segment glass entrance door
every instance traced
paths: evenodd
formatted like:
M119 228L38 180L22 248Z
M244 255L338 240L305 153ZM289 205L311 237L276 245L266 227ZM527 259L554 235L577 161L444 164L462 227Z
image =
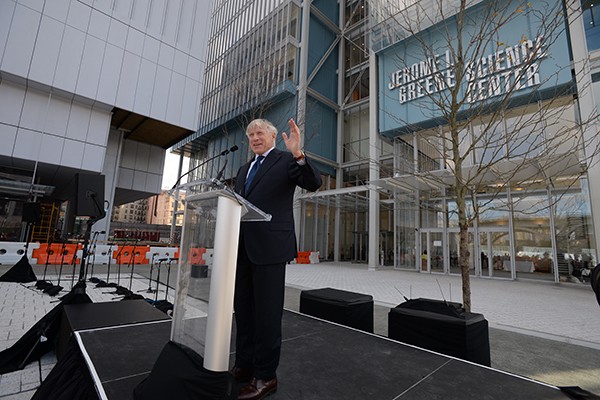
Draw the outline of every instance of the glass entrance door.
M422 246L421 269L423 271L442 273L445 271L444 266L444 246L443 231L440 229L427 229L422 232L421 241Z
M479 246L480 256L478 260L480 273L482 277L500 277L511 278L510 242L508 229L498 228L479 228Z
M508 228L500 227L486 227L479 230L476 236L471 228L468 232L468 248L466 254L461 255L459 245L459 230L455 228L449 228L446 240L442 229L425 229L421 231L421 247L422 251L421 264L422 271L443 273L447 271L452 274L460 275L460 257L467 257L470 274L487 277L499 277L512 278L512 268L509 233Z
M469 269L471 275L475 275L476 272L475 267L475 257L474 250L473 233L470 228L468 232L468 248L466 254L460 254L459 242L460 240L460 234L458 228L452 228L448 230L449 265L451 274L461 274L460 267L460 261L461 257L467 257L468 261Z

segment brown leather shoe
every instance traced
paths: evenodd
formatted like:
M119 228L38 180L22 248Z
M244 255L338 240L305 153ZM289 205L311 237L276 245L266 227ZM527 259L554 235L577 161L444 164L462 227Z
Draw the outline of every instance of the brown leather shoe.
M259 400L264 398L276 392L278 382L276 377L270 380L264 380L255 378L251 378L253 379L241 389L238 396L237 400Z
M244 368L235 366L229 371L236 381L241 382L249 382L253 376L254 370L251 368Z

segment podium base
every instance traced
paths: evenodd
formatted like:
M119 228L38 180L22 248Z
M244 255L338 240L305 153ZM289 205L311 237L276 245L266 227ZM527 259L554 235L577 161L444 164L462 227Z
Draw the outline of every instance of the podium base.
M235 388L235 382L230 372L214 372L203 368L203 358L191 349L176 343L169 341L164 347L148 377L134 389L134 400L158 400L173 398L180 400L207 399L221 400L230 399L236 399L239 388Z

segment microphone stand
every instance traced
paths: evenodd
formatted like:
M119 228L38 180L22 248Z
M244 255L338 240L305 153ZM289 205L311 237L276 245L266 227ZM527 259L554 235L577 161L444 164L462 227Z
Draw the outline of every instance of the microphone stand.
M121 255L124 249L124 246L118 246L118 251L116 256L117 262L117 281L116 283L112 282L107 284L108 287L118 287L120 284L121 261ZM115 292L109 292L112 293L117 293Z
M73 269L71 283L71 288L75 287L74 286L74 282L76 271L76 264L77 259L76 254L77 256L77 250L75 250L75 252L72 257L73 257L71 263L72 261L72 267ZM87 277L87 272L86 275Z
M108 254L109 258L108 257L107 274L107 279L106 281L107 285L110 285L109 280L110 282L110 270L112 258L112 247L114 243L110 242L112 243L108 243L109 246L107 254Z
M46 281L47 268L48 269L50 255L52 250L51 249L53 243L52 242L52 238L50 238L50 240L46 249L46 254L47 252L43 276L42 280L38 280L35 285L36 289L43 290L49 287L53 286L52 282Z
M109 280L110 276L110 270L112 255L112 249L113 243L109 242L108 245L108 252L107 250L108 257L107 274L107 278L105 282L101 280L97 283L96 287L98 288L102 287L106 287L110 286Z
M226 158L225 162L215 178L210 179L211 184L220 189L226 187L225 183L220 180L223 177L225 169L227 165L228 161Z
M108 286L116 288L114 292L103 292L103 294L116 294L117 296L112 298L113 300L121 296L125 296L130 294L131 292L130 290L120 285L121 261L121 254L124 250L124 246L121 246L119 251L117 255L118 263L118 275L116 284L108 284ZM136 252L132 252L132 258ZM135 250L135 244L134 247Z
M157 277L157 290L159 285L160 277L160 266L163 261L167 261L167 280L165 284L166 288L165 289L165 296L164 300L158 300L158 289L155 295L155 299L153 303L154 307L162 311L168 315L172 316L174 305L168 301L168 294L170 274L170 268L172 261L179 260L176 258L169 257L167 258L163 258L159 259L159 271L158 269L159 274Z
M155 293L154 305L155 304L156 304L158 300L158 294L159 290L158 290L160 282L160 274L161 266L162 262L168 261L168 258L162 258L158 259L159 263L158 262L157 276L156 281L157 289Z
M144 292L149 293L153 293L155 292L153 288L152 290L152 278L154 265L156 257L160 254L158 253L153 253L152 256L152 258L150 266L149 285L148 289ZM141 290L137 291L140 292L144 291L145 290L143 289ZM157 289L158 291L158 286Z
M172 261L178 261L178 258L170 258L168 259L167 270L167 277L165 293L165 301L168 301L168 293L169 287L170 275L171 265Z
M129 290L131 291L133 277L135 260L134 260L136 252L136 247L139 240L139 239L136 238L131 255L130 257L128 266L131 268L130 275Z
M89 196L92 200L100 215L94 217L90 217L87 222L87 226L84 237L84 241L82 247L82 257L80 267L79 275L78 284L82 292L85 293L85 277L87 274L86 260L88 257L88 248L93 224L102 219L106 216L106 212L98 203L96 196L98 195L94 192L90 192Z
M89 281L93 283L98 283L100 280L94 276L95 257L96 251L97 240L100 233L101 232L95 231L92 240L92 249L90 253L92 258L91 270L90 277Z
M63 238L63 242L61 248L61 262L57 283L56 285L51 285L42 290L44 291L42 292L49 294L50 296L54 296L58 294L63 288L60 284L62 272L62 270L64 262L64 256L66 244L66 238Z
M57 285L60 285L63 267L64 265L64 261L66 249L66 240L62 243L61 250L61 262L59 270L59 274L57 282Z

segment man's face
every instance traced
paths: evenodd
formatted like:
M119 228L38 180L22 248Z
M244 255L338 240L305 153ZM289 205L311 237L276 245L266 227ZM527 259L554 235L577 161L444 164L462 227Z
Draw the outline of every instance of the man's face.
M269 132L266 128L257 126L247 132L248 139L251 149L256 155L261 155L271 148L275 145L276 134Z

